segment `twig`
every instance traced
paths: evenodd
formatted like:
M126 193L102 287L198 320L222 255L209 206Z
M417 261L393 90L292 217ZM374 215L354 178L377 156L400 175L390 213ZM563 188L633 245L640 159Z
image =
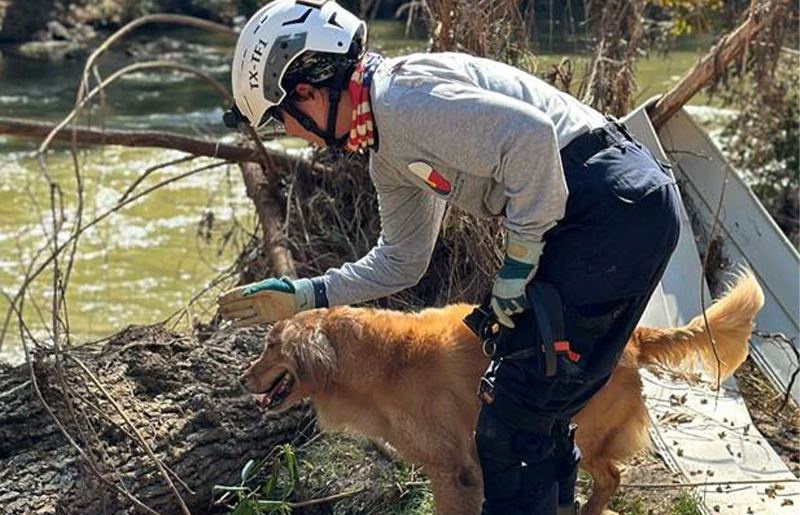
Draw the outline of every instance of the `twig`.
M429 486L431 482L427 481L409 481L404 483L403 482L401 486L407 488L412 487L416 487Z
M793 353L797 364L792 374L782 402L775 412L776 414L782 411L788 404L793 386L800 372L800 352L798 349L794 338L790 338L782 333L770 333L762 331L753 331L753 335L769 340L786 344Z
M190 306L209 291L224 282L233 275L235 274L236 263L232 263L228 268L224 270L214 279L206 285L198 292L194 294L187 303L187 307ZM185 311L186 307L177 309L160 323L166 325L174 318Z
M180 134L162 131L98 130L90 129L75 129L75 135L79 145L118 145L137 148L146 147L172 149L200 156L224 159L231 162L262 163L264 158L259 150L242 146L232 145L198 139ZM39 139L46 137L56 125L50 123L4 117L0 116L0 135L7 135L24 138ZM330 167L319 163L310 163L302 158L294 156L278 150L271 150L264 148L276 168L273 173L277 174L277 170L298 167L320 172L330 171ZM62 130L53 139L60 141L70 141L70 135Z
M206 170L220 166L226 162L223 161L214 163L179 175L163 181L111 207L106 211L88 223L82 228L81 233L93 227L112 214L118 211L127 205L149 194L158 189ZM65 249L65 248L80 235L73 234L66 240L57 247L55 254L51 255L31 273L23 278L23 283L15 296L11 301L11 305L7 314L3 329L0 333L0 348L5 338L6 331L12 310L16 310L16 304L23 298L28 287L53 261L57 255ZM31 270L34 264L32 262Z
M76 363L84 372L112 405L117 412L123 419L127 425L136 436L141 446L156 465L165 482L176 498L184 515L191 515L189 510L161 461L152 450L147 442L125 412L97 378L80 359L71 355L67 355L69 359Z
M89 439L83 427L80 423L70 396L70 390L66 380L66 376L63 365L63 354L61 345L60 330L62 323L59 316L62 309L66 309L61 272L57 251L58 247L58 236L60 229L59 219L56 215L57 209L57 198L61 207L60 212L60 220L64 221L63 202L63 196L57 183L50 182L51 217L53 225L53 233L52 242L54 254L53 265L53 276L52 337L53 347L55 351L55 373L62 390L63 399L69 416L77 428L84 445L89 443ZM86 456L92 460L92 468L100 469L94 461L95 457L90 451ZM74 257L75 244L73 250L70 257Z
M163 163L149 167L138 177L130 185L123 193L118 200L118 202L124 202L128 197L136 188L140 184L153 173L162 169L179 164L183 164L198 158L193 155L188 155Z
M209 75L195 68L167 61L149 61L147 62L135 63L120 69L100 83L97 87L90 91L62 121L55 126L45 138L38 149L38 153L44 153L52 141L61 130L65 128L90 101L107 87L125 75L134 72L145 69L163 68L168 69L176 69L196 76L205 79L226 101L230 102L231 98L229 94L221 84ZM73 132L72 138L77 140L77 132Z
M700 295L701 311L703 318L705 329L708 335L709 342L711 345L716 362L717 367L716 380L716 393L715 400L718 402L721 383L721 360L719 356L715 341L712 334L710 325L707 318L705 302L705 277L711 252L711 244L714 240L720 219L720 215L726 190L730 170L730 166L726 166L717 208L714 215L714 219L710 233L702 267L702 272L700 276Z
M31 385L31 380L28 380L14 387L7 391L0 393L0 399L13 396L20 390L22 390Z
M103 483L123 496L127 498L136 506L147 513L154 515L162 515L161 513L149 507L143 503L137 498L117 485L108 480L96 467L93 459L89 457L81 447L72 437L55 414L41 392L36 377L32 359L23 338L22 346L30 376L30 382L38 399L58 428L70 444L86 462L90 471ZM13 304L11 308L15 311L19 319L20 329L20 333L28 332L21 311L17 309Z
M334 502L346 498L351 497L369 490L371 486L363 486L356 489L335 494L321 498L304 501L287 503L288 506L293 509L301 508Z
M83 100L83 96L88 86L88 81L89 71L94 65L97 60L109 47L128 33L141 26L152 23L180 24L208 30L226 33L232 36L237 33L230 27L191 16L168 14L153 14L138 18L130 22L106 39L88 58L83 70L81 83L76 96L76 106Z
M127 429L114 420L109 414L94 403L76 393L75 395L94 411L97 415L104 419L108 423L119 429L125 435L132 440L136 438ZM195 495L197 493L182 480L178 474L165 464L164 465L165 469L174 476L175 480L179 482L191 495ZM84 388L89 391L84 382Z

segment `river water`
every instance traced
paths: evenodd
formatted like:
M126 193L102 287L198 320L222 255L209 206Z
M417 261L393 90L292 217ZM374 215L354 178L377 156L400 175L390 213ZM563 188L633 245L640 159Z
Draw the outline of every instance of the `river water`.
M232 263L237 251L253 229L255 219L237 167L226 165L204 171L157 191L118 212L82 236L66 298L69 327L75 341L100 338L130 324L146 324L160 321L186 306L187 302ZM220 123L224 105L218 95L204 83L186 74L158 70L131 74L109 88L101 105L91 109L89 119L94 127L172 131L212 139L230 138ZM34 153L39 142L0 137L0 314L4 317L29 264L51 233L49 187ZM0 55L0 115L57 122L71 110L83 64L83 60L43 61L25 60L6 52ZM209 35L187 30L140 33L102 59L100 69L104 77L125 64L148 59L167 59L198 67L227 85L234 42L230 37ZM84 223L108 209L145 170L182 157L179 152L115 147L96 147L81 150L78 157L85 185ZM643 100L661 92L684 73L697 58L697 51L684 47L666 57L642 60L638 66L639 98ZM59 235L62 242L74 221L76 183L72 155L61 144L46 154L47 172L62 189L69 224ZM52 276L44 273L30 288L25 307L26 321L37 338L47 339L52 299ZM376 48L393 55L424 47L422 41L405 38L400 24L377 23L372 30ZM136 191L196 168L215 163L211 159L198 159L156 170ZM18 361L21 357L19 332L12 326L0 352L0 359ZM206 320L213 311L213 294L193 307L190 315ZM539 61L541 70L562 55L544 53Z

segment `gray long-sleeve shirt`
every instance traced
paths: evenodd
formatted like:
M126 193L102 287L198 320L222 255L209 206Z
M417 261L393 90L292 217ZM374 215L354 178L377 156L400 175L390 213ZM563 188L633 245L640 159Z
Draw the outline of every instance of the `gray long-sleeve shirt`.
M383 297L416 284L427 269L447 201L481 217L505 216L505 227L523 240L541 243L543 234L563 217L568 194L559 153L576 136L605 124L603 115L535 77L507 65L462 54L419 54L384 60L374 74L370 91L372 110L380 140L378 151L371 151L370 173L378 195L382 232L376 246L360 260L326 272L323 278L330 305L350 304Z

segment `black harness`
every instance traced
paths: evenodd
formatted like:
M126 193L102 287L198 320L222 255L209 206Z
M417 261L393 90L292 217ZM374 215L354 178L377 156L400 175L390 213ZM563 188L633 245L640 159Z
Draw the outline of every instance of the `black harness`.
M487 300L464 319L465 324L479 337L485 355L495 360L530 359L534 357L539 364L542 377L553 378L560 374L572 374L581 356L572 350L566 338L563 305L559 292L553 284L540 281L533 281L526 287L526 295L535 317L538 334L526 335L519 335L498 322Z

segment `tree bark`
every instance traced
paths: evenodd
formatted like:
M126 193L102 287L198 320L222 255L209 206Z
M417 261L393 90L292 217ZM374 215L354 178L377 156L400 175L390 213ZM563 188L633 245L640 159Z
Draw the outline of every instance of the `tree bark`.
M243 393L236 381L242 366L261 352L264 330L220 331L203 342L172 334L160 326L129 328L114 337L100 352L70 350L94 373L129 416L167 469L192 514L210 514L213 485L238 485L241 469L249 459L262 459L276 445L293 440L310 421L307 407L293 409L281 416L261 416L251 397ZM104 486L59 430L33 391L27 367L7 368L0 368L0 506L4 515L43 513L93 515L142 513L128 498ZM50 358L36 360L36 377L45 400L82 448L94 457L105 479L126 489L147 506L164 515L180 513L179 503L118 413L76 365L65 368L69 394L62 391ZM74 422L64 399L70 400L79 421Z
M747 44L760 30L773 24L789 4L789 0L773 0L767 3L759 5L754 13L732 33L722 38L707 55L702 58L687 74L681 81L659 98L655 104L649 109L648 113L654 127L658 129L677 112L698 92L720 74L731 61L742 55Z
M248 197L254 202L262 228L262 245L267 258L267 265L271 274L278 276L296 277L296 270L291 253L286 244L286 236L283 232L283 224L285 217L284 207L277 193L278 189L273 186L277 174L268 168L264 168L254 163L240 163Z

